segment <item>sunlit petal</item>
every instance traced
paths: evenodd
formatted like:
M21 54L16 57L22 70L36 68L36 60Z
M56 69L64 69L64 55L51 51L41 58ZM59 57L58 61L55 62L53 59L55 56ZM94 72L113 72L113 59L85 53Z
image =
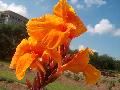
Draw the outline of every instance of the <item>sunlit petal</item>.
M101 75L100 71L96 69L96 68L89 64L88 64L85 70L84 71L85 76L86 80L87 83L90 84L94 84L99 80Z
M73 8L72 9L72 5L71 7L67 2L67 0L59 0L59 1L55 6L53 10L53 13L58 16L63 18L64 20L67 16L67 13L70 12L74 13L75 15L75 12Z
M36 55L32 53L33 54L27 53L25 54L18 59L16 66L16 75L19 81L20 80L24 77L24 76L27 69L36 58Z
M89 61L89 54L91 54L91 50L88 48L83 50L82 50L77 53L72 60L63 66L64 70L69 70L75 73L82 72L83 72L87 65L88 65Z
M60 45L64 43L65 43L65 40L66 42L69 38L68 35L69 37L69 32L63 32L55 30L52 30L44 39L43 37L42 44L43 44L47 46L47 48L51 49L55 49L56 48Z
M71 33L70 31L71 35L70 33L70 38L73 38L78 36L87 31L87 30L83 23L80 19L76 14L73 8L72 9L72 5L71 7L67 2L67 0L58 0L60 1L56 4L58 5L55 5L54 10L53 9L54 14L62 18L63 18L64 22L67 23L71 23L77 28L75 29L71 29Z
M28 41L25 39L24 38L18 46L17 45L16 51L12 59L10 66L10 68L15 69L16 67L16 63L18 60L20 56L29 51L30 46Z
M60 18L54 15L46 14L48 15L43 16L39 18L34 18L28 21L27 25L27 29L28 33L31 37L37 39L35 40L41 41L51 30L56 28L59 24L63 23L63 22L62 18Z

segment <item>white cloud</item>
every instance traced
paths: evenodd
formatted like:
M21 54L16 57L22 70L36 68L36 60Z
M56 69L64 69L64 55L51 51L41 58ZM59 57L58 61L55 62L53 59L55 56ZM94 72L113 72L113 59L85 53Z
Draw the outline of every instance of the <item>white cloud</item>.
M94 33L98 34L102 34L112 32L114 29L114 25L107 19L102 19L99 23L94 26L90 25L87 26L88 32L93 33L94 35Z
M89 24L88 26L87 24L87 28L88 32L90 32L92 34L96 33L94 31L94 27L93 26Z
M84 4L85 3L87 7L90 7L94 5L100 6L106 4L106 1L104 0L84 0Z
M0 0L0 11L10 10L24 16L27 16L27 11L26 7L22 5L18 5L14 3L8 4Z
M93 7L91 6L95 6L99 7L107 3L105 0L81 0L83 1L75 0L70 0L70 1L71 4L75 5L76 9L77 7L77 10ZM83 4L78 3L81 2Z
M113 33L115 37L116 36L120 36L120 28L118 29Z
M70 0L70 2L73 4L75 4L79 1L77 0Z
M115 24L113 24L107 19L104 19L100 20L100 22L94 26L90 25L91 24L87 25L88 32L92 34L97 34L101 35L106 33L110 33L108 34L115 36L120 36L120 28L117 28L113 25Z

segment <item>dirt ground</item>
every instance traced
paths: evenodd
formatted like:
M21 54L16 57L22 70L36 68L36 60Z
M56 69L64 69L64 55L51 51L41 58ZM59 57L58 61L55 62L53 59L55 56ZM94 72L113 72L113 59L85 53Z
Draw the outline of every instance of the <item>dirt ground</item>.
M104 83L101 79L96 85L86 85L85 81L83 80L76 81L72 79L64 77L65 76L63 76L58 79L58 80L63 83L68 83L66 84L73 85L83 87L89 88L87 89L90 90L120 90L120 83L117 82L113 83L110 85L110 82L111 80L112 81L113 78L109 77L109 79L110 81L105 81ZM107 78L108 80L108 77Z
M9 90L27 90L27 89L26 85L20 83L14 82L11 83L6 81L0 81L0 87L4 87Z
M100 81L95 85L86 85L84 80L82 79L77 81L70 78L66 78L68 77L62 75L61 77L57 79L58 81L66 84L73 85L77 86L84 87L88 88L88 90L120 90L120 77L110 77L102 76ZM1 81L0 82L0 87L4 87L8 89L9 90L27 90L27 86L23 84L16 82ZM8 65L5 65L0 63L0 70L7 70L11 72L14 72L8 68Z

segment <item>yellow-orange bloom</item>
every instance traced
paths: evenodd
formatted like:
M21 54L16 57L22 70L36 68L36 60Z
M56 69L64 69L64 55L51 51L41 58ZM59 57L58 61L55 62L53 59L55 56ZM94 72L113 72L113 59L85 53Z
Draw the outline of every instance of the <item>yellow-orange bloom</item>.
M24 77L24 76L27 69L27 68L32 67L30 68L38 70L45 73L46 73L45 68L44 66L43 68L42 62L45 63L49 63L49 61L47 62L44 61L50 57L53 59L56 64L58 63L59 68L62 65L61 60L61 56L59 52L55 50L47 49L39 42L39 43L34 39L30 37L27 41L27 39L23 39L19 45L17 46L16 51L12 59L10 66L10 68L15 69L16 69L16 75L19 81L20 80ZM44 55L46 55L47 53L48 57L44 57ZM41 59L42 61L39 60Z
M39 41L42 41L42 45L43 44L48 48L53 49L58 47L58 46L63 44L70 39L71 39L78 36L86 31L86 29L84 25L80 19L76 14L73 8L68 4L66 0L60 0L56 6L55 6L53 11L54 13L53 15L49 14L45 15L42 17L36 18L29 20L28 24L27 22L27 26L28 34L33 38L34 38Z
M62 18L65 23L70 24L70 28L71 26L73 27L68 29L70 29L70 38L73 38L79 36L83 33L87 31L86 27L84 25L80 19L76 14L73 8L72 9L72 5L71 7L67 2L67 0L59 0L59 1L55 6L53 10L53 13L57 16Z
M19 80L21 80L24 76L26 71L29 67L36 70L42 74L44 79L41 80L44 80L41 85L44 85L40 87L42 87L46 85L50 82L54 81L57 77L59 77L63 71L69 70L75 73L82 72L84 73L86 77L86 81L89 83L94 83L98 80L100 76L100 72L94 67L90 64L89 63L89 54L92 54L92 50L88 48L82 50L75 54L74 57L71 58L69 54L69 58L67 58L67 54L68 54L66 50L68 50L70 41L74 38L78 36L79 36L86 31L86 28L80 19L76 14L73 8L67 2L67 0L59 0L59 1L55 6L53 10L53 14L47 14L43 16L38 18L34 18L30 20L29 21L26 26L27 26L27 31L30 37L28 39L23 39L19 45L17 46L16 51L12 59L12 61L10 65L10 68L16 69L16 75ZM68 61L68 63L65 63L66 58Z
M85 49L84 49L80 51L76 54L72 60L63 66L63 71L68 70L69 70L75 73L83 72L85 74L87 83L96 83L96 82L100 77L100 70L99 72L96 68L95 70L95 66L94 68L93 66L89 64L89 55L94 53L92 51L92 50L88 48L87 48Z
M32 53L33 54L27 53L24 54L24 55L19 58L16 64L16 75L18 79L19 80L20 80L24 77L26 69L27 69L36 58L36 55Z
M29 40L23 39L19 45L17 46L16 51L12 59L10 66L10 68L15 69L16 69L16 75L19 80L21 80L24 76L25 72L30 65L31 65L33 61L37 59L38 55L41 56L43 52L44 47L43 49L42 45L38 45L36 40L35 40L31 38L27 39Z

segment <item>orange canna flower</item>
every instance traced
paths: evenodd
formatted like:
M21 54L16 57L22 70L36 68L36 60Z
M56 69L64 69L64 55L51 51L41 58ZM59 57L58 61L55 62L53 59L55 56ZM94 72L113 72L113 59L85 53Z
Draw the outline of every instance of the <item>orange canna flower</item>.
M70 33L70 36L68 37L73 38L79 36L83 33L87 31L86 27L84 25L80 19L76 14L73 8L72 9L72 5L71 7L67 2L67 0L59 0L59 3L58 1L57 6L56 4L53 10L53 13L57 16L62 18L64 22L68 25L67 28L67 30L69 26L70 27L72 28L69 28L70 32L69 30Z
M45 49L42 45L35 40L31 38L27 39L29 40L23 39L16 49L16 52L13 57L10 65L10 68L15 69L16 69L16 75L19 80L20 80L24 77L25 71L26 71L28 67L32 67L30 68L40 70L45 73L45 69L41 63L44 62L44 63L48 63L50 61L46 62L45 61L46 59L50 57L53 58L54 62L57 63L58 63L59 67L62 65L61 60L61 56L58 51L57 53L56 50ZM46 54L48 54L48 56L46 57L43 56ZM40 61L40 57L42 60L44 61Z
M43 48L42 45L39 45L36 40L35 40L31 38L30 37L27 41L27 39L23 39L19 45L17 46L16 51L12 59L10 66L10 68L15 69L16 69L16 75L19 80L21 80L24 76L24 74L27 69L32 63L32 62L38 58L38 56L41 56L44 50L44 46Z
M35 77L34 85L39 85L37 86L31 86L28 80L27 79L27 83L28 87L32 87L32 90L36 90L36 87L38 90L38 87L41 88L52 82L61 75L63 71L69 70L75 73L82 72L83 72L86 78L87 83L96 83L100 76L100 72L94 67L90 64L89 63L89 55L93 53L91 49L87 48L80 51L73 55L68 53L70 42L75 37L79 36L86 31L86 28L80 19L76 14L74 10L67 2L67 0L59 0L59 1L55 6L53 10L53 14L47 14L43 16L38 18L34 18L30 20L29 21L26 26L27 26L27 31L29 35L28 41L27 39L23 39L19 45L17 46L16 51L12 59L10 66L10 68L15 69L16 69L16 75L19 80L21 80L24 76L26 71L29 67L33 70L37 70L40 74L41 75L37 74L37 77Z
M92 51L92 50L88 48L84 49L80 51L76 54L75 55L73 59L69 62L67 64L63 65L63 71L68 70L69 70L75 73L83 72L85 74L87 83L96 83L96 82L100 77L100 70L99 72L96 68L95 70L95 66L94 68L93 66L89 64L89 55L94 53Z
M75 73L83 72L88 64L89 62L89 54L93 54L92 53L91 49L87 48L85 49L84 49L80 51L76 54L74 55L73 59L69 62L67 64L63 65L64 71L67 70L69 70Z
M48 48L49 48L53 49L58 47L58 46L63 44L70 39L71 39L78 36L86 31L86 28L80 19L76 14L73 8L68 4L66 0L60 0L56 6L55 5L53 12L55 13L52 15L48 14L43 16L43 17L31 19L27 24L27 26L28 34L33 38L34 38L39 41L42 41L42 45L43 44Z
M88 64L83 72L86 78L86 82L89 84L95 84L100 78L101 74L102 73L90 64Z

